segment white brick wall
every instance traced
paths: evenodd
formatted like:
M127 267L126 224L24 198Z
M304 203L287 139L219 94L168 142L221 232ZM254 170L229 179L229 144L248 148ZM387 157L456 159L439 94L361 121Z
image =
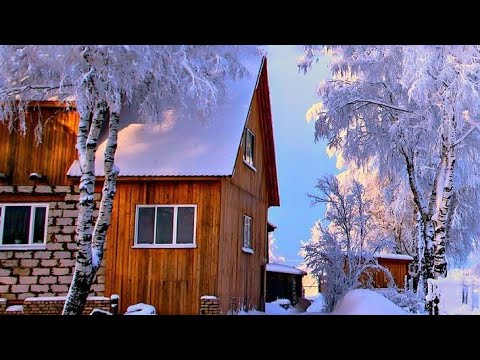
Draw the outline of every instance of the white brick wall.
M0 250L0 298L5 298L11 300L22 300L29 297L66 295L74 270L77 246L74 239L76 230L75 223L78 215L77 202L79 198L78 191L78 186L57 186L37 185L36 187L30 186L0 186L0 193L7 194L32 194L32 199L35 193L48 194L57 194L63 196L65 201L53 201L49 203L49 213L46 250L11 251L13 250L4 251ZM104 292L105 274L104 262L97 275L97 279L92 287L92 295L102 296ZM100 200L98 193L94 200Z

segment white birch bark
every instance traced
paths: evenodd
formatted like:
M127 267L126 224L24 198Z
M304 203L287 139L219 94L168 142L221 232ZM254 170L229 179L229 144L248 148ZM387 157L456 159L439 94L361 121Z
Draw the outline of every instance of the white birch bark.
M455 163L454 146L446 147L444 146L442 153L442 162L441 167L442 173L437 186L437 198L435 212L432 217L432 219L435 225L435 234L433 242L434 253L433 274L435 279L439 277L447 277L446 244L446 236L447 232L448 216L452 202L453 190L453 179Z
M94 224L93 220L95 181L95 153L97 149L99 135L107 113L107 106L104 101L97 103L90 125L88 111L81 115L77 143L80 166L82 174L80 180L79 191L80 191L78 223L75 237L78 247L75 269L72 281L63 310L63 315L81 315L95 274L92 258L92 244Z

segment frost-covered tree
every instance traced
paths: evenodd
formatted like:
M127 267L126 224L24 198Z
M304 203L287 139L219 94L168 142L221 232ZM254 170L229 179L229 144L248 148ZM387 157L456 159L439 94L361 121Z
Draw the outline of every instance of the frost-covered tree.
M22 46L0 46L0 121L6 124L10 130L17 129L24 133L28 130L25 118L28 103L38 100L74 101L80 117L76 146L81 170L78 224L75 238L79 246L73 278L62 314L81 314L92 283L103 257L105 237L110 224L114 196L116 191L116 180L120 170L115 165L115 152L117 145L117 136L121 108L133 104L139 109L139 120L154 122L162 117L162 112L173 108L177 111L187 111L192 118L202 118L212 111L224 94L226 78L239 78L248 73L241 60L242 55L254 51L255 47L243 46L191 46L187 45L107 46L80 45L64 46ZM100 133L103 127L108 127L108 136L104 165L105 178L98 218L93 220L95 176L94 162ZM41 121L35 130L37 141L41 141Z
M276 239L271 231L268 235L268 250L269 262L272 263L284 263L285 261L285 257L280 255L277 253L278 249L277 242L276 244Z
M347 186L341 187L337 178L333 176L327 176L318 180L316 187L319 193L311 196L312 204L324 204L326 208L324 221L328 221L328 227L323 226L321 222L317 221L312 229L312 236L309 242L305 243L302 248L305 259L305 263L319 283L323 284L322 292L324 293L327 310L331 311L339 299L348 291L359 287L372 284L374 271L384 271L391 280L391 276L388 270L379 265L373 255L377 249L372 238L371 216L369 215L370 205L365 199L363 186L353 179Z
M416 249L415 224L413 216L415 214L413 201L409 192L408 186L398 179L380 179L375 159L372 159L365 164L359 167L355 162L351 161L346 164L342 161L337 161L337 165L340 165L344 171L337 175L340 185L347 186L352 179L359 183L364 187L363 196L364 200L368 205L368 211L370 226L370 237L369 242L377 248L383 250L399 254L413 255Z
M421 265L422 278L436 278L447 274L446 248L453 214L453 196L455 188L478 189L479 157L479 135L480 91L480 46L357 46L333 46L324 48L331 56L331 79L321 83L317 91L322 101L309 110L306 116L315 121L315 139L326 138L330 148L341 151L346 160L355 161L360 165L376 157L380 178L406 177L417 214L418 234L416 259ZM298 63L300 69L307 70L320 47L308 46L304 57ZM457 206L456 219L462 218L462 208ZM478 213L478 204L472 204ZM458 241L450 236L451 241Z

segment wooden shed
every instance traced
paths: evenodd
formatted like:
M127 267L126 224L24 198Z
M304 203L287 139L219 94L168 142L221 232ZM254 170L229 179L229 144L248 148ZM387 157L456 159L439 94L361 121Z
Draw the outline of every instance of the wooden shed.
M308 274L304 271L296 268L281 264L273 263L266 264L267 278L266 302L271 302L280 299L289 299L292 305L295 305L302 297L302 289L303 291L302 280L303 276Z
M377 254L375 256L379 264L380 265L388 269L391 273L395 281L396 286L399 288L405 288L405 278L408 277L408 265L413 261L413 257L408 255L400 254ZM375 273L374 282L374 286L378 288L384 288L388 286L388 282L386 277L384 273L379 271Z

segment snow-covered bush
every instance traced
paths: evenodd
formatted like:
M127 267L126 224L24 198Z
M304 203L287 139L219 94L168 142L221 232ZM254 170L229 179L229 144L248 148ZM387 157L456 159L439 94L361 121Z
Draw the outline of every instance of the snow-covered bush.
M420 296L412 291L399 292L398 290L392 287L381 291L380 293L386 297L387 299L391 301L396 305L408 312L414 314L419 314L425 312L425 300Z
M307 309L306 311L307 313L316 312L324 312L325 310L325 301L324 297L320 292L315 298L312 303Z
M156 315L156 310L154 306L142 303L137 303L139 304L135 304L128 307L126 313L123 315Z

